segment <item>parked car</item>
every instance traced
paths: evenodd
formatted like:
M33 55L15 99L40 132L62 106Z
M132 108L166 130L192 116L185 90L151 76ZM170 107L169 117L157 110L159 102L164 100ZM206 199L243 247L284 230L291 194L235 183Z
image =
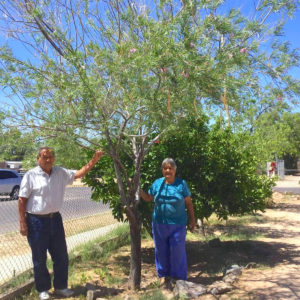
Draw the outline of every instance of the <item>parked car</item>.
M21 181L22 180L17 171L13 170L5 169L0 169L0 194L1 196L5 195L9 195L11 200L17 200L19 192Z

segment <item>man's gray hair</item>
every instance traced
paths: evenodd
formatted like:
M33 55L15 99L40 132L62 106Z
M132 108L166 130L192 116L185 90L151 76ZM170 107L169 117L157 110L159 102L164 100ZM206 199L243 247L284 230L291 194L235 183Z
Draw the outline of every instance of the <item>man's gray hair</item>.
M169 158L167 158L163 160L161 168L163 169L166 165L170 164L174 169L177 169L177 166L174 160L175 159Z
M38 151L37 156L40 157L41 157L41 154L42 150L51 150L49 151L53 153L53 156L55 156L55 152L54 152L53 148L52 148L48 146L43 146L39 148Z

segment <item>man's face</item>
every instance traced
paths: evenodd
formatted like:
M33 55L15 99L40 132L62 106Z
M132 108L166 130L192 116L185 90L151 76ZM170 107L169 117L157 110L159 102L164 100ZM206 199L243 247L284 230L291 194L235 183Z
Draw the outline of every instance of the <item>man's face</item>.
M41 157L37 157L37 161L39 165L43 170L43 171L47 172L51 171L52 167L54 163L55 159L53 152L49 149L43 149L41 152Z

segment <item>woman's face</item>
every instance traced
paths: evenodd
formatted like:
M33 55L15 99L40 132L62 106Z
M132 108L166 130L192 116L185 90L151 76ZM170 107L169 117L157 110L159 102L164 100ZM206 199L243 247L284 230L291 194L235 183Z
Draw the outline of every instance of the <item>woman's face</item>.
M168 180L175 178L176 171L177 170L170 165L171 164L166 164L162 169L163 177L164 175L165 179L169 179Z

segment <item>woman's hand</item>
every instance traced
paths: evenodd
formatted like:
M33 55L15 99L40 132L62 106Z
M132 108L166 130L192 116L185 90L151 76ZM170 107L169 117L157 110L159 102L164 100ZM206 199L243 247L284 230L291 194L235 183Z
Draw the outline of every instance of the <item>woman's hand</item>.
M190 221L190 231L193 232L195 228L195 220L194 219Z
M190 231L193 232L195 228L195 221L193 205L191 199L190 195L189 197L185 198L185 203L190 219Z
M154 200L154 196L150 195L151 194L144 192L146 191L141 190L140 193L141 199L142 197L145 201L150 202Z

